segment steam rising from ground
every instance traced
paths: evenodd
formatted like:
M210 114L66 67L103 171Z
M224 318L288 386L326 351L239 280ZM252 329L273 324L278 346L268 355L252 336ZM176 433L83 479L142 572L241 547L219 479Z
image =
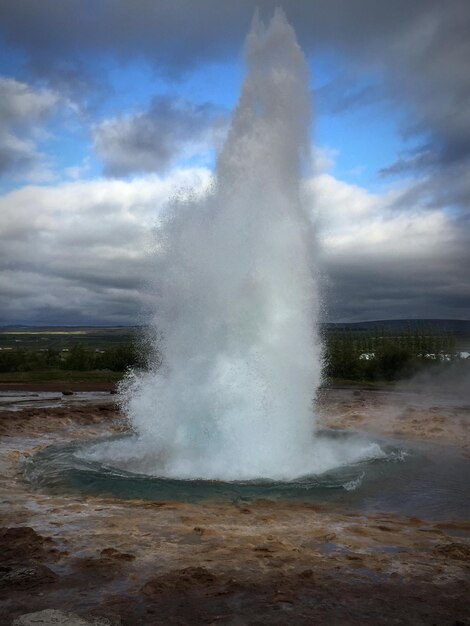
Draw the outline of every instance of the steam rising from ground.
M159 248L156 255L155 278L158 303L152 323L163 355L163 365L130 376L123 390L123 405L139 437L137 442L123 441L96 447L87 454L135 471L171 477L237 479L263 478L286 479L317 472L380 453L378 446L315 443L315 425L311 402L321 378L322 351L316 330L319 300L315 279L314 238L299 193L301 174L309 159L310 108L307 67L293 31L278 10L267 27L255 20L246 42L247 76L216 171L216 185L207 198L172 203L159 229Z

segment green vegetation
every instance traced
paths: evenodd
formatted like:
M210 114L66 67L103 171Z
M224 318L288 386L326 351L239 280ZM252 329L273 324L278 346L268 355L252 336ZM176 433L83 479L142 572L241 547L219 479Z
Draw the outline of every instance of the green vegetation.
M423 325L420 327L410 328L398 334L395 330L377 327L372 332L328 329L324 334L325 344L325 372L328 378L358 381L394 381L410 377L421 370L439 365L444 366L460 359L455 346L455 337L429 325Z
M141 333L141 328L101 327L7 327L0 330L0 382L100 382L113 383L119 381L128 367L142 367L141 351L136 347Z
M141 328L137 327L44 327L21 326L14 327L0 327L0 349L17 348L24 348L25 350L44 351L48 349L60 351L66 349L70 350L74 345L79 344L91 350L106 350L112 346L123 345L134 343L141 333Z
M41 370L37 370L10 372L0 372L0 383L116 383L120 381L122 377L122 372L113 372L108 370L100 371L80 371L52 369L45 369Z
M468 335L462 321L453 326L424 322L395 321L391 322L369 322L358 324L326 324L322 330L325 348L324 361L324 370L328 380L338 382L354 382L371 385L407 378L425 369L445 368L460 362L462 367L470 367L470 359L464 360L459 358L459 350L468 348ZM141 330L137 328L37 328L0 329L0 381L18 382L55 381L83 382L87 381L104 382L117 382L128 369L145 367L146 353L140 340Z
M61 351L50 349L43 351L37 351L23 348L5 349L0 352L0 372L26 372L43 370L58 371L101 371L106 370L114 372L123 372L130 368L144 366L140 352L134 344L123 344L109 348L105 351L92 350L81 344L75 344L72 348Z

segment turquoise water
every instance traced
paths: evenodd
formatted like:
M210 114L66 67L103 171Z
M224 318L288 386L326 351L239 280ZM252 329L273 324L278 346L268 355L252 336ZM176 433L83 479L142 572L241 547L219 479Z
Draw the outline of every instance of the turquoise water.
M178 480L135 473L86 459L81 456L94 441L86 444L74 442L64 446L52 446L40 452L25 465L25 476L37 488L56 493L75 493L108 496L123 499L145 499L157 501L209 502L242 503L257 500L291 500L299 502L329 503L347 509L368 512L392 512L432 519L466 519L469 514L469 494L468 481L470 462L453 450L424 445L413 447L391 441L377 440L384 453L382 457L340 467L318 475L306 475L290 481L261 480L240 482L229 482L209 480ZM338 431L323 431L316 436L328 441L341 439L345 442L366 436Z

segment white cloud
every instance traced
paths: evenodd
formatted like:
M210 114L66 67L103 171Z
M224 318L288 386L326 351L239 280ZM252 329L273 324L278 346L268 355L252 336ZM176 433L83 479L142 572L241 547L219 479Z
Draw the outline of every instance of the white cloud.
M58 99L56 94L47 89L37 90L26 84L10 78L0 78L0 91L2 95L0 102L0 119L3 124L16 128L43 120L49 113L52 107L56 104Z
M128 181L104 180L70 182L51 187L27 186L0 198L0 263L2 271L0 285L1 310L6 322L62 320L115 321L131 323L146 300L142 288L151 271L148 254L154 244L152 231L162 208L175 194L184 194L189 189L203 190L210 182L208 170L194 169L174 172L163 179L153 176Z
M161 96L153 100L149 109L132 115L126 115L105 120L93 127L94 148L104 163L105 174L112 176L123 176L133 173L150 173L167 171L176 161L206 154L213 148L219 134L223 131L224 121L214 107L206 104L200 105L168 96Z
M89 172L91 168L90 157L85 157L79 165L69 167L65 168L64 172L65 176L75 181L84 178Z
M36 182L50 180L52 176L45 155L41 154L36 145L43 134L43 124L59 102L59 97L53 92L47 89L37 90L26 84L10 78L0 78L0 176L7 175L11 178Z
M430 248L443 243L448 244L454 235L452 222L443 210L430 209L419 206L400 208L397 204L403 191L396 190L388 193L375 195L358 186L339 181L329 174L322 173L308 184L312 204L315 206L321 228L324 232L324 244L330 251L351 250L360 242L361 250L376 251L382 257L387 250L390 254L406 254L412 257L423 254L428 254Z
M62 183L52 187L28 186L0 198L0 291L2 323L36 322L89 323L95 322L134 323L142 321L138 314L152 302L145 285L154 272L151 251L155 244L154 228L162 208L171 198L195 187L197 193L205 193L211 181L211 173L205 169L176 170L165 177L149 176L123 181L103 179ZM419 206L400 207L401 192L373 195L361 188L339 181L329 174L322 173L305 184L305 199L317 220L320 245L320 270L329 277L329 317L351 319L398 317L465 317L462 311L469 290L465 261L468 247L454 218L444 211L426 210Z
M470 288L466 270L469 261L468 230L460 227L458 218L451 212L444 209L431 209L418 203L410 204L404 201L413 196L411 188L402 187L384 194L373 194L360 187L343 182L326 173L321 173L306 184L305 192L307 200L314 209L320 234L320 267L326 277L329 317L346 320L422 317L467 317Z

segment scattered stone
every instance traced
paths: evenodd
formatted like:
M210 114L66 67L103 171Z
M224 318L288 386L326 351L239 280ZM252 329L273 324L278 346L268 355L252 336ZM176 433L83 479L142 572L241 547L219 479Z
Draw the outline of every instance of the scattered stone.
M451 543L449 544L441 544L436 546L433 551L436 555L443 556L453 559L459 560L466 561L470 560L470 545L465 544L461 543Z
M120 618L115 617L111 618L103 617L97 617L85 618L73 613L67 613L54 609L48 609L38 612L25 614L17 618L13 621L12 626L119 626L121 622Z
M383 532L392 532L393 530L394 529L390 527L382 524L378 524L380 525L373 525L372 528L375 528Z
M273 552L273 549L271 547L262 545L257 546L253 547L253 551L258 552L265 553L269 553Z
M32 588L44 584L55 582L58 577L55 573L44 565L33 562L26 562L24 563L0 566L0 589L15 588Z
M206 587L214 584L217 580L213 573L202 567L189 567L181 570L174 571L161 575L150 580L142 587L142 592L148 596L154 595L168 590L187 591L192 588L199 587Z
M293 595L287 592L276 590L276 591L273 597L273 601L277 603L283 604L287 604L291 605L295 604L295 599Z
M0 556L2 564L34 559L41 560L48 558L57 556L57 550L55 549L53 540L49 537L44 537L40 535L31 527L2 527L0 530Z
M101 558L107 558L120 561L132 561L136 558L134 554L121 552L113 547L103 549L100 553Z

